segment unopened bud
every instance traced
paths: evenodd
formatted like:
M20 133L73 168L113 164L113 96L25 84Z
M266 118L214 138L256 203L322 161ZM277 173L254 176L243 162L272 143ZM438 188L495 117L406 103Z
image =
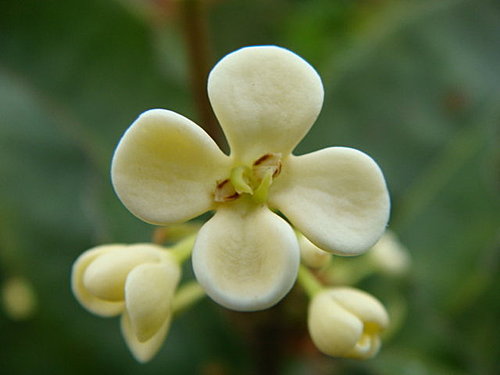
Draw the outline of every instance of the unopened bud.
M408 251L400 242L393 232L387 231L366 255L368 256L379 270L388 274L397 276L402 275L408 271L410 264L410 257Z
M360 359L367 359L376 355L380 347L380 339L379 334L388 326L389 320L386 310L378 300L363 291L347 287L338 287L324 290L315 295L309 307L308 324L310 335L317 348L325 354L337 357L346 357Z
M302 263L307 266L313 268L321 268L327 265L330 261L332 257L330 253L322 250L311 242L306 237L299 233L298 238L300 247L301 259Z
M29 318L33 314L36 309L36 297L31 284L27 279L19 277L12 277L5 282L2 286L2 300L5 312L12 320L23 320Z

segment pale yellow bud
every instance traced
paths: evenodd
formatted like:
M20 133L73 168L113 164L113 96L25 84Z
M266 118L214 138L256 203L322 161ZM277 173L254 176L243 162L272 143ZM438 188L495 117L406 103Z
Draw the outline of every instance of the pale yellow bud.
M313 268L321 268L325 266L331 261L332 255L327 252L322 250L311 242L306 237L299 233L298 238L300 247L301 261L306 266Z
M142 264L149 263L159 263L162 254L155 245L144 245L139 248L137 246L129 246L119 250L102 254L89 264L83 275L83 283L87 290L96 297L110 301L122 301L124 298L124 287L127 277L134 268Z
M23 320L29 318L36 311L36 297L31 284L27 279L19 277L12 277L5 282L2 287L2 300L5 312L12 320Z
M380 339L379 334L388 326L389 320L386 310L378 300L363 291L347 287L340 287L323 290L314 296L309 307L308 324L310 335L317 348L325 354L337 357L346 357L360 359L367 359L376 355L380 347Z
M410 264L410 257L408 251L400 242L394 233L390 231L386 231L386 232L367 254L367 255L379 270L390 275L402 275L408 271Z
M136 359L141 362L147 362L157 353L168 332L171 320L174 293L181 276L181 267L175 255L161 247L153 244L137 244L131 245L111 244L96 247L85 252L76 261L73 267L72 278L72 289L79 302L90 311L100 316L112 316L122 314L122 330L126 343Z

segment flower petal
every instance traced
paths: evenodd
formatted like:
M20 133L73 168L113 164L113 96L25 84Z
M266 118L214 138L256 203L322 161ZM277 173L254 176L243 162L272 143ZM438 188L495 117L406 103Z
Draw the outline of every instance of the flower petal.
M128 347L136 360L142 363L146 363L156 355L164 341L170 327L171 319L170 315L167 316L159 330L147 341L141 342L138 340L132 328L129 317L126 312L122 314L121 325L122 334Z
M111 301L122 301L124 298L124 293L125 281L130 271L135 267L144 263L155 263L159 262L164 254L164 250L160 247L152 244L134 244L136 245L123 246L119 249L107 252L97 257L88 266L83 275L83 283L86 289L93 295L101 299Z
M330 295L329 290L325 290L314 296L309 306L308 313L308 328L312 339L317 348L327 355L343 357L347 355L356 345L363 333L363 322L356 316L336 302Z
M367 293L357 289L349 287L337 287L330 289L328 295L332 298L345 309L355 315L371 328L370 331L371 333L383 331L389 325L389 318L387 312L382 304L374 297Z
M380 348L381 344L379 334L389 326L389 317L386 310L380 301L366 292L354 288L346 287L336 287L327 291L328 296L344 309L352 314L361 320L363 324L363 333L356 344L352 349L344 354L345 357L361 359L371 358L376 355Z
M322 249L342 255L356 255L365 251L373 245L384 232L389 217L390 201L384 178L377 164L367 155L357 150L343 147L333 147L297 157L292 156L284 161L281 174L271 186L269 204L283 212L292 223L312 242Z
M192 261L195 274L198 281L205 289L208 295L218 303L230 309L242 311L253 311L268 308L283 298L293 285L297 275L300 255L297 239L291 227L284 220L264 206L253 206L241 198L234 202L221 206L214 216L200 230L194 247Z
M125 299L127 312L129 316L132 329L140 343L148 340L156 334L170 314L171 305L174 293L180 278L180 267L174 259L171 259L167 262L163 262L159 264L145 264L135 267L129 274L125 286Z
M311 127L320 111L323 100L323 87L319 75L307 62L289 50L274 46L254 46L240 49L224 57L211 71L208 81L208 93L213 108L231 147L232 155L241 162L250 163L266 153L280 153L284 155L289 154Z
M369 294L357 289L346 287L337 287L323 290L314 296L309 307L308 320L308 326L311 337L316 346L323 352L328 355L361 359L372 358L378 351L381 344L379 334L387 327L389 320L386 310L380 302Z
M159 109L144 112L130 127L125 133L119 143L113 157L111 173L114 189L125 206L135 215L147 222L155 224L168 224L184 221L197 216L212 208L214 203L213 196L217 180L227 177L229 166L229 158L223 154L213 140L196 124L175 112Z
M111 251L120 251L127 245L114 244L95 247L85 252L78 257L72 268L71 283L73 294L83 307L94 314L106 317L115 316L121 313L124 308L124 304L122 301L118 302L112 302L101 299L95 296L88 291L84 284L84 275L87 268L97 257Z
M332 256L332 254L320 249L301 234L299 232L298 239L300 248L301 258L301 262L308 267L315 268L319 269L324 267L330 263Z

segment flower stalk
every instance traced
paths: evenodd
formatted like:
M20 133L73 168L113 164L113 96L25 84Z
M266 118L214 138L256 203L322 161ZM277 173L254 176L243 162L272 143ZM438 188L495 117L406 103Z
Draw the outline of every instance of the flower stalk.
M222 137L221 131L218 125L210 105L206 91L206 80L212 64L209 35L206 14L207 10L204 2L200 0L186 0L180 2L182 27L187 49L189 68L189 75L191 78L191 87L201 125L215 141L220 144Z
M172 254L180 265L184 263L191 255L194 245L196 238L196 233L187 237L172 247L168 250L170 254Z
M312 298L319 292L323 289L323 286L309 269L302 264L299 269L298 276L298 282L303 288L307 295Z
M172 305L172 311L174 315L178 315L189 308L200 300L206 295L202 287L195 281L190 281L179 288L175 295Z

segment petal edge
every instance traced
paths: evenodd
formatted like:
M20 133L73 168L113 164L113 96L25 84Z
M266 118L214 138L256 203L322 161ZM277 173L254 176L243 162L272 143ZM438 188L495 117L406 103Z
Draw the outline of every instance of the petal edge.
M125 286L125 301L128 315L132 329L139 342L145 342L155 335L162 326L170 314L172 299L180 277L180 269L179 265L173 261L168 263L147 264L143 264L134 268L130 273L127 278Z
M120 323L122 334L129 349L136 360L141 363L145 363L149 361L158 353L168 333L171 322L171 316L169 315L154 336L144 342L140 342L137 338L132 329L129 317L125 311L121 318Z
M113 156L111 172L113 186L122 203L135 215L145 221L154 224L169 224L186 221L207 211L213 207L213 194L217 180L224 178L229 169L229 159L202 128L183 116L171 111L160 109L154 109L145 112L129 127L122 137Z
M241 311L253 311L265 309L275 304L285 296L294 284L298 270L300 256L298 244L295 234L289 224L264 206L247 208L241 207L241 202L235 202L218 210L215 215L200 230L193 251L193 268L198 281L213 300L230 309Z
M376 243L385 230L389 218L390 202L388 192L382 172L374 160L362 152L351 148L341 147L332 147L297 157L293 155L285 161L280 175L271 188L269 203L280 210L308 239L322 249L341 255L357 255L367 250Z
M92 313L105 317L109 317L118 315L124 310L124 303L121 301L118 302L108 301L98 298L90 293L84 285L84 274L89 265L100 255L113 251L119 251L127 246L126 245L116 244L111 244L109 245L103 245L95 247L82 253L73 264L71 276L71 286L74 296L83 307Z
M229 54L219 61L210 73L208 81L208 94L213 108L231 147L231 155L241 163L250 163L266 153L276 153L289 154L312 126L321 109L323 101L323 87L320 77L311 65L294 53L284 48L275 46L253 46L240 49Z

